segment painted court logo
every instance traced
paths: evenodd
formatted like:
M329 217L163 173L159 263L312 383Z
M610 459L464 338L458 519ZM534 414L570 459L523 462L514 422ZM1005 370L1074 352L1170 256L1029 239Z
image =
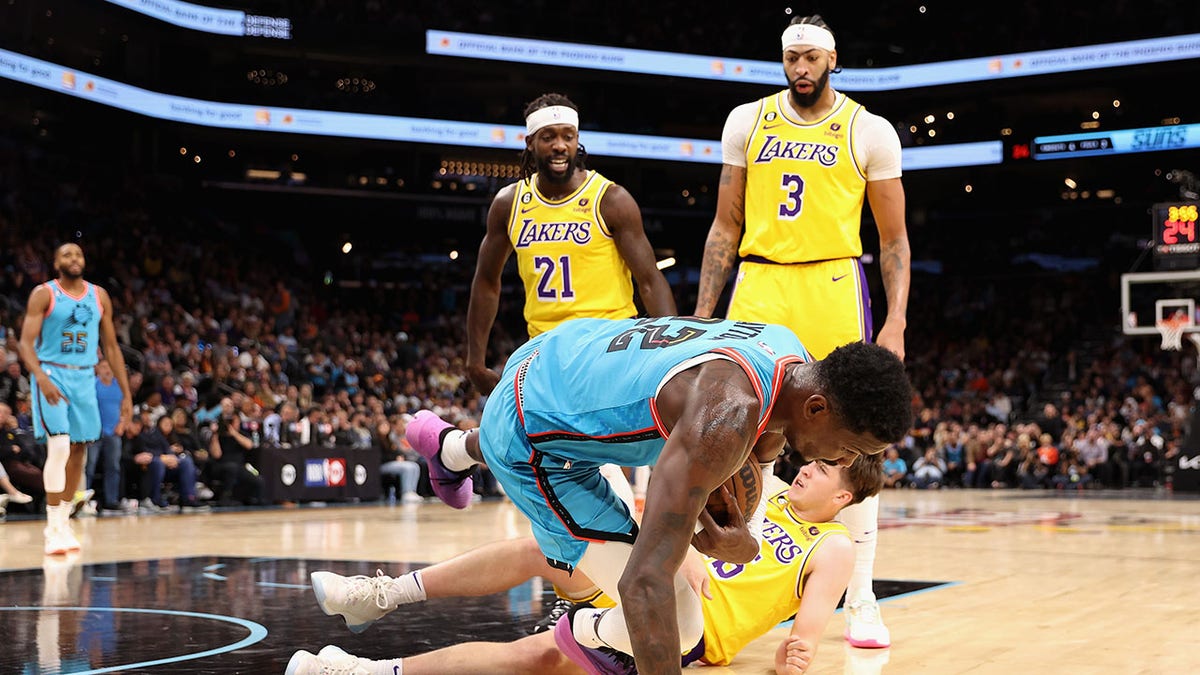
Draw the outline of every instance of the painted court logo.
M337 487L346 485L346 460L342 458L335 458L331 459L305 459L305 487Z

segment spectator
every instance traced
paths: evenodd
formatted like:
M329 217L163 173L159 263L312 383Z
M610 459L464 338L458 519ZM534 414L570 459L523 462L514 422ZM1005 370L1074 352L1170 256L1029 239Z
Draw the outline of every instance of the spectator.
M102 481L101 503L102 510L116 512L122 510L121 477L122 444L121 435L124 429L120 421L120 407L122 392L107 359L101 359L96 366L96 389L101 421L101 432L99 440L89 444L85 476L87 489L95 489L94 481L98 465L101 473Z
M0 401L0 463L6 470L12 484L23 492L38 497L44 496L42 469L44 457L39 453L31 431L22 430L8 405Z
M163 480L173 481L179 493L179 505L182 512L195 512L202 508L197 499L196 490L196 470L193 458L184 445L184 440L175 433L174 420L170 415L163 415L157 419L155 428L143 433L143 452L151 455L146 474L147 507L151 510L165 510L169 508L167 498L162 494Z
M931 447L925 451L925 454L914 463L912 473L914 485L919 489L938 489L944 480L946 469L945 462L938 455L937 448Z
M263 500L263 483L256 469L249 463L247 454L254 446L252 440L243 433L232 400L226 397L221 402L222 413L219 419L213 423L209 451L214 481L219 485L218 504L224 506L240 503L247 504L261 504Z
M908 469L905 460L901 458L897 447L893 445L887 448L883 462L884 480L884 486L893 488L902 487L907 483L907 479Z

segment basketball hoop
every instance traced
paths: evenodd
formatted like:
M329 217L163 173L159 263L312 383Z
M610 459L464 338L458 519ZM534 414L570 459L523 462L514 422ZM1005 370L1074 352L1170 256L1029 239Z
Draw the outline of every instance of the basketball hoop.
M1156 322L1156 326L1162 336L1161 349L1166 350L1175 350L1177 351L1182 349L1182 337L1184 332L1192 323L1185 317L1169 317Z

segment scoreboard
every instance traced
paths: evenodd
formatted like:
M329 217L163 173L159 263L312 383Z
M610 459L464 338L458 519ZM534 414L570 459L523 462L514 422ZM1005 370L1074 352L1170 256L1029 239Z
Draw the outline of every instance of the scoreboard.
M1155 204L1152 208L1152 249L1156 269L1175 270L1200 268L1200 241L1197 230L1197 222L1200 203L1179 201Z

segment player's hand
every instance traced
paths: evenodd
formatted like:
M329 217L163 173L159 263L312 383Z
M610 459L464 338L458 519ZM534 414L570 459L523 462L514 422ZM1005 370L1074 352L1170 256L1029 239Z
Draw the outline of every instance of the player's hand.
M894 322L885 321L875 340L876 344L885 348L897 355L902 362L905 358L904 335L904 329Z
M712 596L710 586L710 579L704 559L693 549L689 549L680 571L689 585L698 595L711 600Z
M776 651L775 658L775 675L800 675L807 670L815 651L812 645L794 635L788 635L780 644Z
M496 371L481 365L469 365L467 369L467 375L472 384L484 395L490 394L499 382L500 376Z
M759 545L750 532L743 515L728 490L722 485L719 489L729 516L728 523L718 524L706 508L701 511L698 520L703 530L693 535L692 544L698 551L723 561L733 563L746 563L751 561L759 554Z
M69 400L65 397L53 382L44 373L36 378L39 391L50 406L56 405L61 401L69 404Z
M133 414L133 407L131 398L124 398L123 396L120 406L118 428L122 430L131 422Z

